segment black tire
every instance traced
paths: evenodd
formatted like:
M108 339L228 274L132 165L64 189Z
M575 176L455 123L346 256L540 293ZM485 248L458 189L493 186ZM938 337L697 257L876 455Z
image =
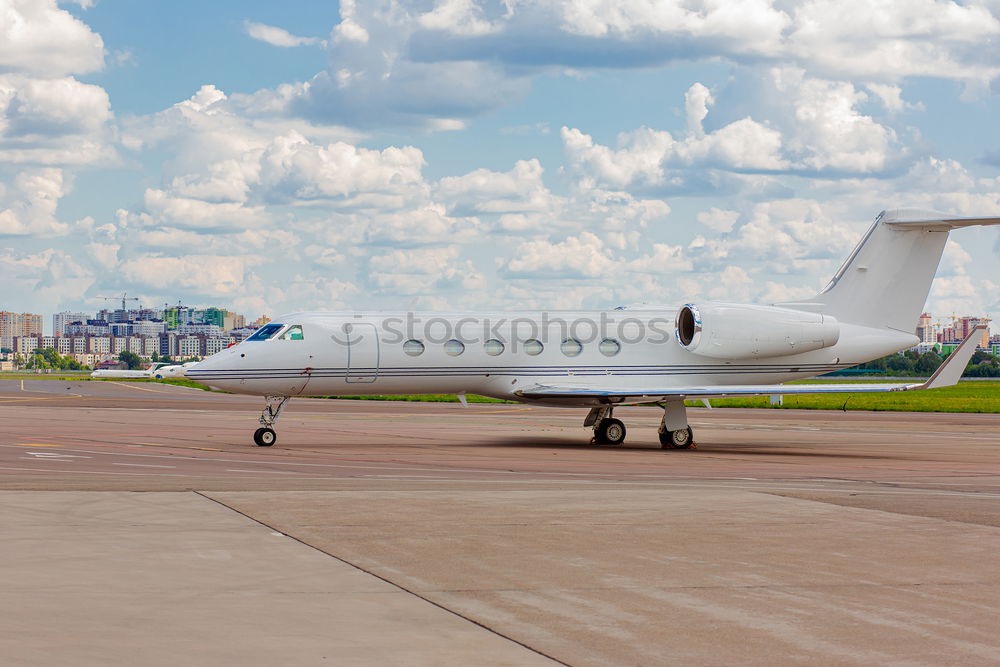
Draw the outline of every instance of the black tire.
M662 447L666 449L687 449L692 447L694 443L692 430L690 427L673 431L659 433L659 439Z
M253 439L257 446L266 447L272 446L276 441L277 438L274 429L263 427L258 429L254 432Z
M618 445L625 441L626 433L626 428L623 422L617 419L603 419L599 424L595 432L595 441L599 444L607 444Z

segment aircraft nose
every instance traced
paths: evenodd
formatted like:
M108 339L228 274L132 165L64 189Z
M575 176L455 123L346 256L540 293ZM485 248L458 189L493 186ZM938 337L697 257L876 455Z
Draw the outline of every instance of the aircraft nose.
M201 384L212 385L217 385L219 380L224 380L227 374L226 372L234 369L230 356L219 353L207 358L185 369L177 375Z

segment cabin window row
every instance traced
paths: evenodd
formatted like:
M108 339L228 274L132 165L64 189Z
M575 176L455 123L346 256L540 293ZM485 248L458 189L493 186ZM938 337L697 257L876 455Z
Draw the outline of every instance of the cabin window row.
M566 338L560 345L561 352L568 357L575 357L582 353L583 345L580 341L572 338ZM617 355L621 349L621 344L615 339L605 338L598 345L598 349L603 356L611 357ZM425 350L424 342L414 339L403 342L403 352L409 356L420 356ZM456 339L450 339L444 343L444 350L447 355L457 357L465 351L467 345ZM520 343L523 351L530 356L536 356L542 353L544 349L543 343L536 339L530 339ZM506 350L506 346L502 341L495 339L489 339L483 345L484 352L491 356L498 356Z

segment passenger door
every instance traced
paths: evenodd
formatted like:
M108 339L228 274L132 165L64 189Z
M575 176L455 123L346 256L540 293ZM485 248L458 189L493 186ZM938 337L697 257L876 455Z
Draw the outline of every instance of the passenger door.
M379 363L379 346L377 330L373 324L363 323L347 323L345 327L345 332L348 338L348 365L346 379L346 383L372 383L377 379Z

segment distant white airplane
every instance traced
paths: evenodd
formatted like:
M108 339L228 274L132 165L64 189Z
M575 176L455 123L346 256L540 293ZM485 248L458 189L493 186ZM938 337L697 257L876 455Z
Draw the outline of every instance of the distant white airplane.
M856 365L916 345L915 326L927 297L950 230L967 226L1000 224L1000 218L962 218L930 211L902 209L881 212L824 290L810 299L766 306L697 301L677 307L630 306L604 311L463 313L336 312L296 313L277 318L240 344L222 351L186 370L186 378L227 391L265 396L265 407L253 439L258 446L272 446L277 439L273 426L290 397L304 395L454 393L462 400L469 393L542 405L591 408L583 424L593 428L596 443L616 444L625 441L626 426L613 416L613 408L625 404L655 404L664 408L658 436L664 448L688 448L694 443L683 400L743 396L904 391L949 386L958 380L976 346L973 340L984 327L977 327L927 382L907 384L778 384Z
M144 369L129 369L125 370L119 369L101 369L93 371L90 375L93 378L124 379L122 378L135 379L151 378L154 371L159 364L153 364Z

